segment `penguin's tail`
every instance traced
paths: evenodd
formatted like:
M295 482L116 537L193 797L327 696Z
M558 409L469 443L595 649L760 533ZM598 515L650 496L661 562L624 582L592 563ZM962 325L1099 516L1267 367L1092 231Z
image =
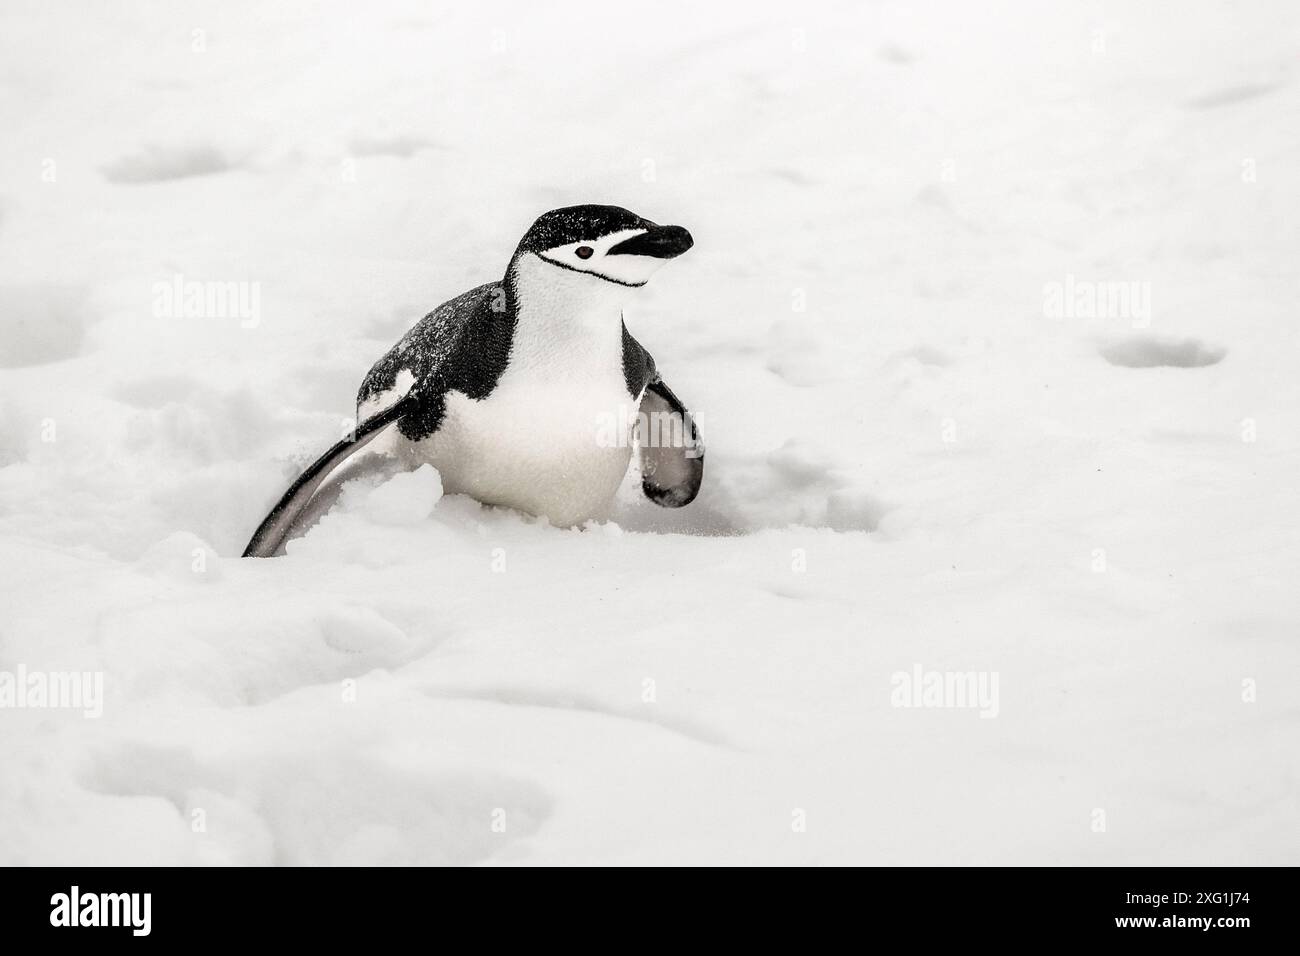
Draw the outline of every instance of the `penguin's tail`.
M285 493L256 530L243 553L243 557L272 557L279 551L295 522L305 509L320 486L336 468L378 436L386 427L397 421L412 408L415 401L414 394L408 393L402 399L358 425L354 433L337 443L303 472Z

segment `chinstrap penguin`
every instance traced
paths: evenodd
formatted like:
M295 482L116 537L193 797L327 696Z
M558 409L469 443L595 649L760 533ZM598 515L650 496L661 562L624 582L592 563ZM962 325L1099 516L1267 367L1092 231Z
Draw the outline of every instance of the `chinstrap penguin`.
M681 226L660 226L618 206L584 205L552 210L537 219L518 244L502 280L482 285L442 304L417 323L366 375L357 397L357 428L309 467L287 491L254 533L243 556L264 557L278 554L323 483L365 446L409 468L428 462L439 470L446 493L465 493L484 503L512 507L565 527L606 517L630 462L631 440L599 441L597 424L611 416L623 416L616 425L628 439L640 420L640 467L644 494L660 506L681 507L696 498L703 477L703 446L690 414L659 375L651 355L627 332L622 313L623 302L666 262L693 247L692 235ZM646 441L644 422L675 417L677 441Z

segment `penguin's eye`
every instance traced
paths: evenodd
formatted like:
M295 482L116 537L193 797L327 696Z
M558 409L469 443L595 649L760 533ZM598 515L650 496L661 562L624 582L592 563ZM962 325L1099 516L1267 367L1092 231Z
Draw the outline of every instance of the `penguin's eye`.
M578 247L575 251L576 255L581 259L585 260L590 258L593 255L594 251L590 246L583 245Z

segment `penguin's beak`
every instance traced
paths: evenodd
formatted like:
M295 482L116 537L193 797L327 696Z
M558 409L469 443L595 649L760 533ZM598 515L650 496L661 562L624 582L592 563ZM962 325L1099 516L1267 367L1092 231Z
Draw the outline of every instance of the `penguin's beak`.
M669 225L667 226L652 226L648 231L619 243L608 250L606 255L637 255L665 259L675 258L693 247L693 240L689 232L681 226Z

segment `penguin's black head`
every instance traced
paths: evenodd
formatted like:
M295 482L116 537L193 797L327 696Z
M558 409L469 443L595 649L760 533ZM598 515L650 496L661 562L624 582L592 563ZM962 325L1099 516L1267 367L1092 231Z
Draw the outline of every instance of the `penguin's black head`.
M694 243L690 233L681 226L661 226L620 207L599 205L579 205L552 210L538 218L522 238L514 257L531 254L556 267L590 275L595 279L633 287L644 285L663 263L689 250Z

